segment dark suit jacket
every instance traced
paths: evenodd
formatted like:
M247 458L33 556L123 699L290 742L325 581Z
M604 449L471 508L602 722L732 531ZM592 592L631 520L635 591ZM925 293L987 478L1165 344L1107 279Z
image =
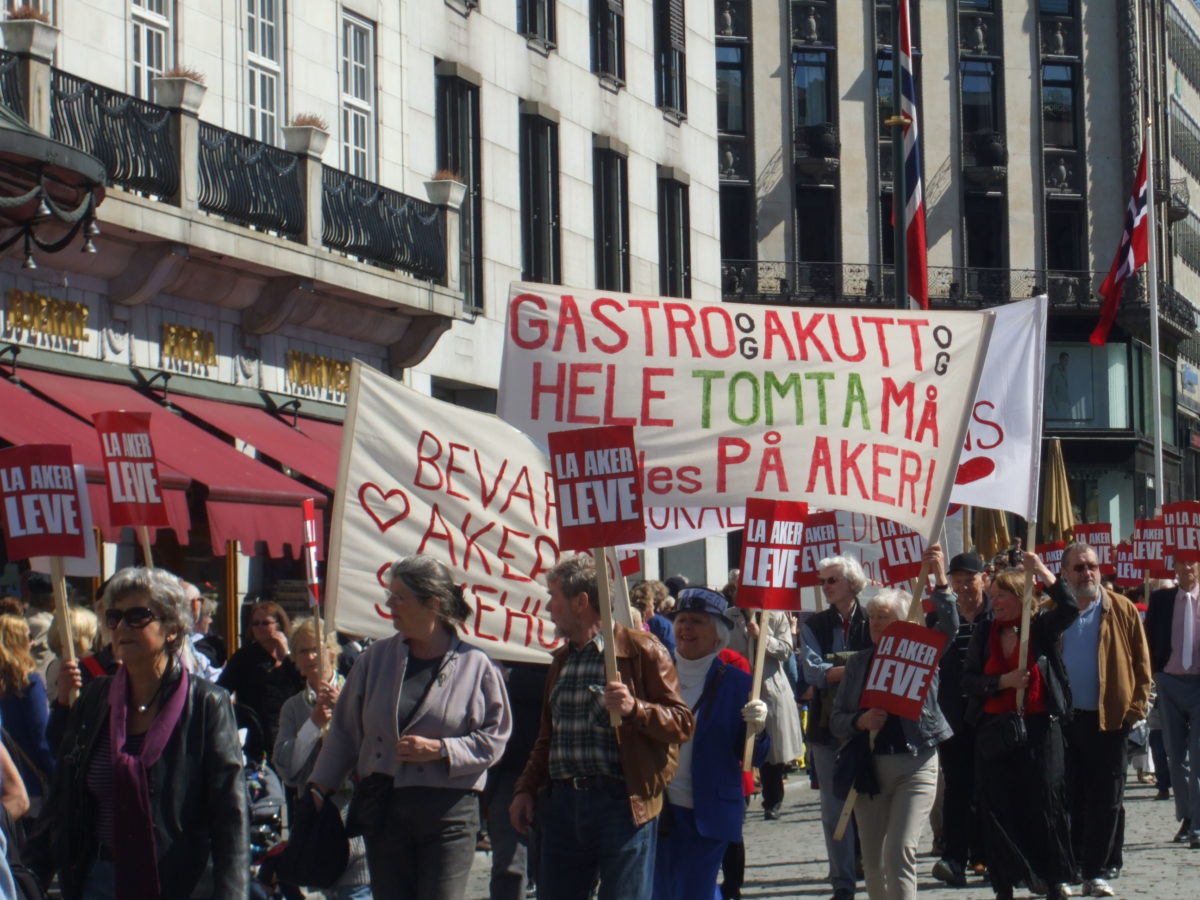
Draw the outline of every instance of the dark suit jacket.
M1169 660L1172 647L1172 634L1175 602L1178 591L1177 587L1159 589L1151 593L1144 623L1150 650L1152 672L1157 673L1164 669Z

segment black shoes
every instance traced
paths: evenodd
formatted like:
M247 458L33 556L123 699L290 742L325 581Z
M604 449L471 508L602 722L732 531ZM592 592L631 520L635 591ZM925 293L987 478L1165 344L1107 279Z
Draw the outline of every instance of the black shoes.
M764 807L764 819L770 821L779 819L780 815L780 804Z
M1183 819L1179 829L1171 841L1178 843L1182 843L1190 840L1191 832L1191 824L1190 819Z

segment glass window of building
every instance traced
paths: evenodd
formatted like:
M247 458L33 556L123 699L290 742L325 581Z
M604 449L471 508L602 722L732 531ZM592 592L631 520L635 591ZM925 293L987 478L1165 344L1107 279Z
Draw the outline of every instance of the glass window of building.
M344 13L342 21L341 74L342 152L344 169L351 174L367 179L373 179L375 170L375 30L373 24L356 16Z

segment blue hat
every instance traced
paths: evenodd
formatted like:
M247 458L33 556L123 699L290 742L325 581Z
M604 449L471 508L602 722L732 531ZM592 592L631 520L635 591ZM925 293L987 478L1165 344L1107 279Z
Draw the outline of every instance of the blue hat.
M679 592L674 609L667 614L667 618L672 619L680 612L697 612L710 614L720 619L731 629L736 628L733 622L726 614L728 603L723 595L706 587L686 587Z

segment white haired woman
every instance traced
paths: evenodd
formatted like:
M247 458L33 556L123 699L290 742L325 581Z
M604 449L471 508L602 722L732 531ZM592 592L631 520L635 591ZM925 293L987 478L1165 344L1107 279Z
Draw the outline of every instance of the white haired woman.
M844 743L863 732L876 732L870 753L880 793L873 796L859 795L855 810L869 900L914 900L917 891L916 858L921 833L934 801L937 783L936 745L952 735L938 703L936 669L918 721L901 719L878 708L862 708L860 701L878 642L890 624L906 619L913 599L904 591L883 589L868 600L868 623L872 646L857 653L846 664L845 675L831 719L833 734ZM941 548L933 543L924 553L936 581L933 598L937 614L937 629L949 637L958 631L958 612L955 597L947 585Z
M717 657L727 643L733 623L726 615L727 604L722 594L704 587L687 587L680 590L675 611L670 612L676 644L676 663L681 695L697 716L693 739L679 746L678 766L667 790L666 828L661 828L655 860L654 900L710 900L721 897L715 882L728 844L741 840L744 811L742 767L746 728L760 734L767 720L767 704L761 700L749 701L751 677ZM756 748L766 749L766 741L758 741Z
M471 867L479 824L479 794L485 786L487 769L500 759L512 728L506 689L498 669L482 651L460 641L458 630L471 612L460 589L445 566L430 556L418 555L401 559L390 568L387 602L398 635L373 643L356 662L346 681L310 781L319 803L353 771L359 780L348 818L350 830L364 835L373 892L390 900L462 900Z
M247 804L239 742L230 698L225 691L201 679L190 677L178 658L191 626L190 604L179 578L161 569L123 568L109 581L104 596L105 616L119 665L115 675L93 679L71 709L45 814L53 859L65 900L120 897L166 898L191 897L212 858L212 880L205 894L221 900L243 900L247 896L249 868Z

